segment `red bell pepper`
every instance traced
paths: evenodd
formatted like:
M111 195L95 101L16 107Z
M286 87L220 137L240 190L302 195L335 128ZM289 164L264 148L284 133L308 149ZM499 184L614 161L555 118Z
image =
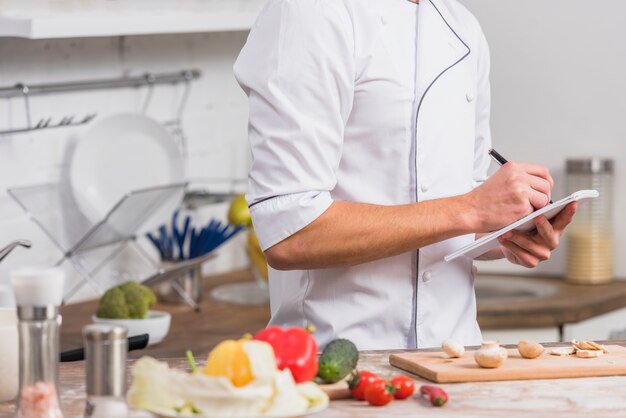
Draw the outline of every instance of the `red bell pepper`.
M284 329L277 326L272 326L258 332L253 338L257 340L269 343L273 347L277 363L277 369L282 370L288 368L291 372L296 383L311 381L316 375L318 371L317 349L317 344L311 333L311 329L305 329L296 327L288 329Z

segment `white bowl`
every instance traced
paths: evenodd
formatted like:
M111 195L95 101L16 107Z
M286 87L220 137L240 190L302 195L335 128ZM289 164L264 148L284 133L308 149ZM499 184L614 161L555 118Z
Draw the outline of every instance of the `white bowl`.
M129 337L145 334L149 334L149 338L148 347L160 343L168 333L172 316L166 312L153 310L149 310L146 319L118 319L100 318L95 315L91 316L94 323L103 323L124 326L127 328Z
M15 308L0 308L0 402L11 400L15 398L18 391L19 371L18 367L19 363L18 352L18 347L19 343L18 339L17 316Z

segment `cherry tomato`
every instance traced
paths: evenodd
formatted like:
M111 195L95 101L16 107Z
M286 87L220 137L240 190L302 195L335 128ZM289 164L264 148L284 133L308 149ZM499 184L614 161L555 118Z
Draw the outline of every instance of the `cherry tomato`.
M355 371L352 375L348 382L349 387L353 398L361 401L365 400L365 388L371 383L379 379L373 372L367 371Z
M415 386L413 380L406 376L400 375L395 377L391 380L391 384L395 387L396 390L394 395L395 399L406 399L411 396L414 392Z
M394 397L395 388L389 383L385 380L379 379L366 386L365 390L365 398L370 405L375 406L382 406L386 405L392 401Z

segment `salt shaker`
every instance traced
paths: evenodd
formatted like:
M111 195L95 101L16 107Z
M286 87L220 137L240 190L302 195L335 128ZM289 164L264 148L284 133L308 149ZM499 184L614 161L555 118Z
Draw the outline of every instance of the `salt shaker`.
M17 404L17 418L63 418L58 393L59 333L60 322L59 307L62 302L65 277L63 271L56 269L22 269L11 273L11 282L17 306L20 355L19 360L20 380Z
M125 327L107 324L92 324L83 327L83 337L85 350L87 389L87 401L84 417L89 418L127 418L128 410L126 399L126 363L128 347L127 338L127 331Z

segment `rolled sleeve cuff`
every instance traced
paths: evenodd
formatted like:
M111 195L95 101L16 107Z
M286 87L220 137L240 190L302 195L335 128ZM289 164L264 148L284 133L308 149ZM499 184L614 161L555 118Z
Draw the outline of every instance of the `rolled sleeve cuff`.
M261 247L263 251L294 234L312 222L328 209L333 202L329 192L325 191L312 191L279 196L264 200L252 205L250 210L254 227Z

